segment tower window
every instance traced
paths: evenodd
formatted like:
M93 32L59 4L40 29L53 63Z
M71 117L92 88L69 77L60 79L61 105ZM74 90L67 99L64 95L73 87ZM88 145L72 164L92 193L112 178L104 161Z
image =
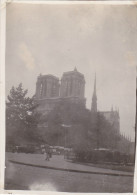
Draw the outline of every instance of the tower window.
M42 89L43 87L41 82L40 87L40 97L42 97Z

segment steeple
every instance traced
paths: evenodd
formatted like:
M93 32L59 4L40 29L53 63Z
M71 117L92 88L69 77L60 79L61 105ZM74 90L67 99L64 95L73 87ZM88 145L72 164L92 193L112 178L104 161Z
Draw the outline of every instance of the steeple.
M96 113L97 111L97 101L96 88L96 73L95 75L94 86L94 90L93 94L92 99L91 112Z

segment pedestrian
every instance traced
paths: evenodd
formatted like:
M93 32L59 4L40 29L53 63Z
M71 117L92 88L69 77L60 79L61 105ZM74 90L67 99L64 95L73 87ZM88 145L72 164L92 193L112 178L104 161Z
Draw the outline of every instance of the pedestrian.
M52 149L50 147L49 154L50 158L52 158Z
M49 161L50 156L48 150L46 153L46 160Z
M50 148L48 144L46 144L45 147L46 156L46 160L49 161L50 157Z

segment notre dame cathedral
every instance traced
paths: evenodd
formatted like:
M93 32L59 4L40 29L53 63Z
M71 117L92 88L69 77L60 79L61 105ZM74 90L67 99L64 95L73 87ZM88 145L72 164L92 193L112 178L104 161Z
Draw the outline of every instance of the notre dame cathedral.
M38 110L39 111L43 113L47 113L53 109L57 102L58 103L61 99L65 99L69 101L75 102L79 102L85 106L86 106L85 89L85 79L83 74L77 71L76 67L73 71L65 72L62 77L60 83L58 77L51 75L42 75L38 76L36 86L36 99L39 105ZM120 129L120 122L119 113L118 111L114 111L112 107L111 111L107 111L101 112L104 116L110 123L115 125L115 128L119 133ZM96 79L95 77L94 90L92 100L91 112L98 112L97 107L96 83Z
M76 67L73 71L65 72L64 72L60 81L58 77L57 77L53 75L42 75L40 74L37 79L36 86L35 100L36 100L39 106L38 106L37 110L44 115L48 114L50 111L54 109L55 105L61 101L61 100L65 100L74 103L78 103L83 104L85 108L86 107L85 88L85 79L83 74L77 71ZM95 114L98 113L102 114L109 123L113 126L116 133L120 138L120 147L122 151L127 149L126 148L128 147L124 147L131 143L131 140L130 140L120 133L120 120L119 111L117 110L113 110L113 108L112 107L110 111L106 111L100 112L97 108L97 104L96 83L96 78L95 76L94 89L92 98L91 109L91 114Z
M76 68L75 67L74 71L66 72L62 75L61 82L59 82L59 78L52 75L40 75L37 80L36 87L36 100L38 101L39 105L39 106L38 110L44 114L45 113L47 113L53 109L56 103L60 101L61 99L65 99L74 102L80 102L85 105L86 104L86 100L84 96L85 88L85 82L84 75L78 72Z

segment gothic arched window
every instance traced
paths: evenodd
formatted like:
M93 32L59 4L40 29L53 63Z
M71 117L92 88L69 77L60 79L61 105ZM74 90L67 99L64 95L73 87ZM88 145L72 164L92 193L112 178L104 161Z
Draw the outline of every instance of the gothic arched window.
M40 97L42 97L42 93L43 85L41 82L40 87Z

